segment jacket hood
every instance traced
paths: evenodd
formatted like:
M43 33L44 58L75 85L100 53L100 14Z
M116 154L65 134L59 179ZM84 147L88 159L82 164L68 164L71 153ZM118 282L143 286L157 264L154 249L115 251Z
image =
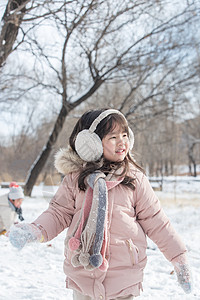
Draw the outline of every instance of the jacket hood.
M81 170L85 162L70 148L72 147L68 147L68 148L61 149L57 152L55 156L55 160L54 165L58 172L64 175L66 175L73 172L77 172Z

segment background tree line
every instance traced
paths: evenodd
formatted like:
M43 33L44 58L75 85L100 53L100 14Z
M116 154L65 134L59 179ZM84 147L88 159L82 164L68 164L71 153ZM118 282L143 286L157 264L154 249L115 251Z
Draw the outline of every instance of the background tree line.
M151 174L173 173L175 167L183 162L189 166L192 174L196 174L196 166L199 162L199 73L200 69L199 52L199 25L200 5L199 1L162 1L98 0L43 1L8 0L5 4L0 30L0 96L1 116L9 115L19 117L13 126L21 124L20 130L10 144L1 143L2 160L1 175L12 174L26 180L25 193L30 195L33 186L38 178L47 174L52 167L53 154L59 146L65 144L73 123L84 110L95 107L113 107L123 111L136 135L136 144L135 149L139 154L138 158Z

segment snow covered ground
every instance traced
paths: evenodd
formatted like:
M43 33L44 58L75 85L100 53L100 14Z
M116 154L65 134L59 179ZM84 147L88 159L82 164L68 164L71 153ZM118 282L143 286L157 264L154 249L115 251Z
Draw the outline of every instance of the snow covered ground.
M200 299L200 212L200 180L199 176L196 180L191 182L190 178L172 178L164 181L163 187L163 191L156 192L161 200L164 208L172 223L186 244L188 249L188 254L192 272L193 282L193 292L187 296L177 284L175 274L171 274L173 267L164 257L152 241L148 240L149 249L147 251L148 257L148 261L145 273L143 285L144 291L138 299L156 299L169 300L171 299L184 300ZM66 232L63 232L52 241L45 244L36 243L27 246L20 251L14 249L5 236L0 236L0 300L9 300L13 299L18 300L72 300L72 291L65 288L65 276L63 272L64 248L64 240ZM40 186L35 187L31 198L25 198L23 205L23 213L26 222L31 222L43 211L48 207L48 199L43 195L51 195L56 191L57 187L48 187ZM1 194L7 191L6 189L0 189Z

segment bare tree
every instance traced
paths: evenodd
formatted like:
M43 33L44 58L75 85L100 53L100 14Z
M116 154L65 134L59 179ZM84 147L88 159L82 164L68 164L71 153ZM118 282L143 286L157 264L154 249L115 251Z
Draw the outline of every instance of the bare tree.
M26 14L26 5L31 1L29 0L9 0L6 7L4 14L1 21L2 25L0 35L0 68L6 60L9 55L13 50L13 47L17 37L19 29L25 14Z
M122 59L127 53L127 48L117 55L113 62L107 61L108 65L104 66L105 70L99 70L96 65L97 53L101 50L102 46L101 44L105 39L107 34L110 34L110 31L114 33L122 27L124 26L124 21L112 28L113 23L119 18L134 8L134 4L125 5L121 2L121 6L105 5L98 1L93 0L85 2L80 1L78 9L77 8L73 16L73 20L68 24L68 20L65 15L63 19L60 19L59 15L54 15L58 26L63 26L65 31L63 41L61 65L61 71L60 73L56 70L47 57L47 61L51 68L55 71L58 76L59 81L62 88L61 97L62 95L62 105L51 134L45 146L32 167L28 175L25 187L25 194L30 195L34 184L38 176L45 164L54 144L55 144L59 133L63 126L65 119L69 112L93 95L98 88L115 72L122 66ZM96 39L92 46L92 50L87 49L86 45L81 45L85 55L88 60L88 66L91 79L90 80L90 87L85 90L82 95L72 101L67 94L68 79L67 76L67 61L66 63L67 49L72 35L75 31L76 36L85 31L88 26L92 25L97 15L98 9L94 14L94 10L98 7L101 11L103 5L104 10L106 8L107 12L103 14L103 27L100 31L98 27L100 20L94 23L94 30L96 30ZM112 7L113 14L109 13ZM94 57L92 52L96 55Z
M199 66L191 50L193 44L187 31L198 19L199 5L195 0L193 4L182 3L178 8L178 13L166 8L169 2L164 0L160 1L127 1L72 0L67 2L59 1L44 1L42 7L40 1L32 1L35 5L35 11L32 6L31 13L27 14L24 20L29 26L23 36L24 44L19 48L34 58L33 70L24 76L29 84L27 89L23 86L19 91L18 99L22 98L30 92L33 96L35 90L39 91L44 90L49 97L57 100L52 101L55 106L60 107L56 120L46 144L29 171L26 182L25 191L29 196L38 175L44 166L61 131L65 120L72 110L89 101L96 92L101 90L103 86L111 84L121 85L124 91L121 95L121 99L116 99L113 105L123 111L130 121L143 119L165 113L173 109L174 101L180 104L183 100L181 96L181 90L185 89L197 81ZM53 33L43 42L44 37L38 29L43 30L47 27ZM193 61L187 61L189 51ZM177 98L171 96L175 93ZM199 45L198 39L195 45Z

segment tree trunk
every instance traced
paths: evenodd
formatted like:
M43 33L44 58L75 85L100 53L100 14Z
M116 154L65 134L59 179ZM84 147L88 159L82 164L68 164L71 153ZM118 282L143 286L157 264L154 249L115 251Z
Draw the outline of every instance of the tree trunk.
M58 136L62 129L66 117L71 109L67 109L66 106L63 105L55 123L54 127L45 147L43 149L41 153L36 160L32 166L27 177L27 178L24 189L24 194L27 196L31 196L31 193L34 185L48 158L52 149L52 146L56 143L57 139Z
M194 177L197 177L197 171L196 168L197 170L196 166L196 162L193 163L194 173Z
M190 167L190 171L191 175L195 177L197 176L196 167L196 162L194 157L193 152L195 145L195 143L193 143L190 147L188 151L189 163ZM193 167L193 173L192 170L192 165Z
M52 148L52 146L56 143L58 136L62 129L65 120L70 111L72 110L83 102L87 100L102 84L105 81L100 78L97 78L91 88L83 95L77 100L71 104L66 101L63 100L63 105L55 123L53 130L48 140L46 145L43 149L41 153L36 160L30 169L30 170L27 177L24 189L24 194L27 196L31 196L31 193L38 176L42 170L51 152Z
M30 0L9 0L4 14L1 21L2 22L2 26L0 34L0 66L1 68L9 55L13 50L13 46L16 40L17 35L25 13L26 13L26 9L25 7L28 2L30 2Z

